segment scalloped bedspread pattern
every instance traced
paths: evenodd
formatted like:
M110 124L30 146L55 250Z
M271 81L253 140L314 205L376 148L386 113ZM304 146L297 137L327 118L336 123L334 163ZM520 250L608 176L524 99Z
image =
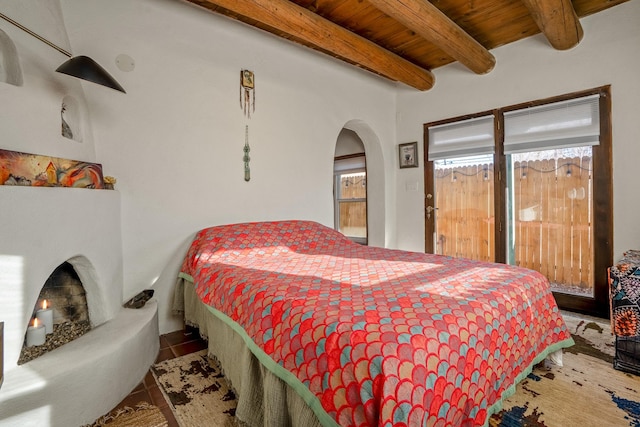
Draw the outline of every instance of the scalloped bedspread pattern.
M358 245L332 229L310 221L276 221L212 227L202 230L196 235L180 270L194 279L196 291L203 302L227 315L240 326L263 352L293 375L316 396L325 412L341 426L481 426L532 364L552 349L570 346L573 342L554 300L545 277L534 271L506 265Z

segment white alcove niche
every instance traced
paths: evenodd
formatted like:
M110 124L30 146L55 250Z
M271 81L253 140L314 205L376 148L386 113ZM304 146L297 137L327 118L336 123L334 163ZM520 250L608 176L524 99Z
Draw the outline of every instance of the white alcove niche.
M79 142L83 141L82 135L83 133L82 118L83 116L80 104L75 97L69 95L65 95L62 101L60 110L61 128L61 135L66 138Z
M23 86L23 76L17 51L15 45L9 36L4 31L0 30L0 81L17 86Z

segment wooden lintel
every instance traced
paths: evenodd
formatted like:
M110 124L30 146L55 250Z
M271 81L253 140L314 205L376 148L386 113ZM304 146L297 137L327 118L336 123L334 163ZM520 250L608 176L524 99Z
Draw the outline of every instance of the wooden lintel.
M310 44L341 59L378 74L394 81L398 81L420 90L429 90L434 84L435 78L431 72L412 63L370 41L335 24L287 0L187 0L209 9L208 5L221 7L236 14L262 23L269 27ZM214 7L209 8L215 12Z
M555 49L562 50L570 49L578 44L583 36L583 30L576 13L571 0L523 0L535 22L550 43Z
M492 70L495 65L495 57L485 48L427 0L368 0L372 5L389 16L401 23L438 47L474 72L480 74L484 74Z

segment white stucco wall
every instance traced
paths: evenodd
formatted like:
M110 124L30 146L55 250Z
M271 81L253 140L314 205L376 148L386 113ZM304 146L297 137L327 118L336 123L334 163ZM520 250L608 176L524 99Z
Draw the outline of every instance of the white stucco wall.
M0 186L0 321L5 321L5 370L16 366L26 331L43 285L49 276L62 262L71 260L84 282L93 327L112 319L118 311L123 297L120 210L120 198L117 193L101 190ZM84 127L83 144L61 136L60 110L64 96L71 96L86 110L82 88L78 80L52 71L68 58L4 21L0 21L0 28L15 45L23 73L21 87L0 82L0 149L10 150L92 162L96 161L90 121ZM40 28L39 33L61 47L69 48L58 3L44 0L30 0L3 5L2 12L34 31ZM42 13L31 17L29 7Z
M92 130L80 80L53 71L69 58L0 18L0 28L12 41L16 48L23 75L22 87L0 82L0 149L10 150L92 162L96 161ZM2 2L1 12L65 50L70 49L59 2L48 0L36 0L14 1ZM70 140L61 135L60 111L64 97L71 95L86 114L82 137L83 143Z
M338 136L335 153L336 157L351 155L365 152L364 146L360 138L356 133L352 131L347 129L343 129Z
M640 68L640 2L630 1L581 20L585 35L579 45L568 51L555 51L541 34L491 51L498 60L495 69L486 75L475 75L458 64L448 66L435 70L436 82L434 89L424 93L399 89L397 101L398 117L397 142L419 141L421 161L423 157L423 123L578 91L610 84L612 95L614 208L614 258L618 257L627 249L640 247L640 224L638 217L640 198L634 196L640 179L638 173L640 122L638 115L640 108L640 80L637 73ZM418 168L398 170L396 182L397 198L397 243L399 248L424 252L424 164ZM419 182L419 191L411 191L410 183Z
M73 51L98 53L128 93L124 95L91 85L84 86L93 121L96 143L96 155L107 173L118 178L116 189L121 193L125 299L144 288L153 287L159 300L160 331L167 332L182 327L178 319L170 315L171 293L182 258L194 233L203 227L232 222L296 218L315 220L333 226L332 187L333 155L338 134L348 121L359 120L367 124L380 141L380 168L391 168L394 160L395 116L395 86L367 73L194 6L174 0L111 1L60 0ZM254 70L256 85L256 108L250 120L245 117L239 103L239 70ZM242 157L245 138L245 125L249 125L251 180L244 182ZM135 60L135 70L126 73L113 66L118 54L127 54ZM393 203L382 201L389 225L393 219ZM372 191L383 192L392 176Z

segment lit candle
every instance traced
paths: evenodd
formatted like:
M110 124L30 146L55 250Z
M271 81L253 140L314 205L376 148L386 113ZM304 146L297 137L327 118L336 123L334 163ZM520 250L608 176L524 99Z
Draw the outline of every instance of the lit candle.
M46 334L49 334L53 332L53 313L51 309L47 307L47 302L46 298L43 302L42 309L36 310L36 317L41 324L45 327Z
M33 323L33 326L29 326L27 330L27 334L26 338L27 342L27 346L30 347L44 344L46 339L46 333L44 325L38 323L38 319L36 318Z

